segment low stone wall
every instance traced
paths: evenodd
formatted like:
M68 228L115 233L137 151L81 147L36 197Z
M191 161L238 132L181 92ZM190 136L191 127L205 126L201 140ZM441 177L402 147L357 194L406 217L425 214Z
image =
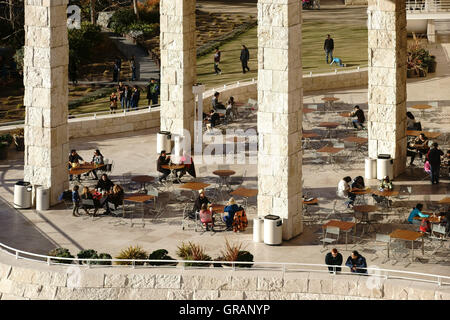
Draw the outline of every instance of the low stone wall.
M307 75L303 76L303 89L304 93L334 89L339 89L355 87L367 86L368 82L368 73L367 69L359 69L361 70L341 71L337 73L316 74L311 76ZM251 82L252 81L240 83L239 85L235 84L225 87L227 88L221 87L206 91L204 94L203 103L205 112L211 110L211 102L214 92L217 91L222 95L218 98L222 103L226 102L230 96L233 96L235 100L242 103L246 103L249 98L257 100L257 81Z
M353 5L358 5L356 6L364 5L368 5L368 0L345 0L344 2L346 6Z
M212 269L205 273L205 270L161 269L103 268L86 268L50 266L29 261L17 260L0 252L0 299L53 299L60 300L105 299L109 300L118 299L159 299L163 300L180 299L208 300L213 299L239 300L254 299L258 300L301 299L315 300L320 299L356 300L360 299L443 300L450 300L450 290L449 286L440 288L434 284L420 283L403 280L381 280L375 283L374 278L355 275L336 275L302 272L288 273L253 270L237 271Z

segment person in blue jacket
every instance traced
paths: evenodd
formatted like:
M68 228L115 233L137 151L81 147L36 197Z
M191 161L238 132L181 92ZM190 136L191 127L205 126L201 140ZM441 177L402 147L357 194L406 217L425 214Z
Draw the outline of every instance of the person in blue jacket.
M234 198L232 197L231 197L228 202L226 207L224 209L224 215L223 219L226 224L227 230L232 228L233 221L235 213L238 211L239 211L239 207L236 203Z
M427 218L430 216L421 212L423 207L424 206L420 203L418 203L414 209L411 212L408 218L408 222L412 224L413 224L414 220L414 217L418 216L422 218ZM418 219L417 221L420 223Z
M342 61L340 58L335 57L330 64L330 66L334 63L335 63L341 67L345 67L346 66Z
M366 259L362 256L355 250L356 251L352 251L351 256L349 256L345 264L346 266L350 268L351 272L354 273L367 274L367 270L365 269L359 269L362 268L367 268L367 266Z

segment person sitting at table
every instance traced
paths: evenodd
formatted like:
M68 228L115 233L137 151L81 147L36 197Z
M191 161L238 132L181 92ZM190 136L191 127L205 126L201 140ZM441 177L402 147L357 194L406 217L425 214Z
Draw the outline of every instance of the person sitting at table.
M351 200L345 202L348 208L349 206L353 204L356 197L356 195L350 192L351 188L349 184L352 180L351 177L347 176L340 180L338 184L337 195L342 198L347 198Z
M349 267L351 272L354 273L367 274L367 269L366 271L367 266L366 259L355 250L354 250L348 258L345 264L348 268Z
M357 117L357 119L352 120L353 126L357 129L359 125L362 128L360 129L364 129L363 123L365 122L365 118L363 110L357 105L354 108L354 110L351 114L350 112L350 117Z
M162 180L166 180L169 175L172 172L168 169L165 169L161 167L164 165L168 165L170 162L170 156L167 156L166 151L164 150L162 150L159 157L157 161L157 171L163 173L163 175L159 178L159 182L162 182Z
M361 176L357 176L352 180L351 187L353 189L365 189L365 187L364 178Z
M410 166L414 166L413 162L417 154L419 154L419 156L422 160L422 155L426 155L428 153L429 149L428 145L429 141L425 134L421 133L414 141L411 145L410 143L410 148L417 150L411 157Z
M108 203L108 202L114 204L115 210L119 206L123 204L124 196L124 192L123 188L119 185L117 185L117 184L113 186L112 193L110 193L107 197L105 202L106 206L106 214L110 214L110 209Z
M199 191L199 195L197 199L195 200L193 209L191 213L189 213L189 218L194 219L196 219L196 216L201 209L203 204L205 204L207 205L211 203L209 199L205 196L205 193L203 189L202 189L200 190Z
M448 234L450 231L450 208L448 208L446 212L440 212L439 215L440 216L442 217L440 223L441 226L445 226L445 232Z
M209 232L209 225L211 225L211 230L213 230L214 226L214 220L212 214L213 213L209 210L208 209L207 204L203 203L199 212L199 217L201 222L205 227L207 232L208 230Z
M84 161L82 157L78 155L78 154L75 149L72 149L69 156L69 162L68 160L69 168L68 166L69 171L72 167L76 167L79 166L80 162L80 161ZM70 181L74 180L73 179L73 175L70 174ZM78 175L77 178L79 181L82 175Z
M330 273L337 272L341 272L341 267L343 260L342 254L338 252L337 248L333 248L325 257L325 264L330 265L328 269ZM338 266L340 267L335 267Z
M220 93L216 91L212 99L212 105L211 103L213 110L214 110L218 113L224 113L225 115L226 110L225 106L221 103L219 101L219 97Z
M99 190L100 189L103 191L110 192L114 185L114 183L108 178L107 174L102 174L101 179L99 179L99 180L95 188L95 189Z
M210 120L209 127L210 128L214 128L220 121L220 117L218 113L213 110L211 110L210 113L209 122Z
M84 200L93 200L94 204L94 206L92 207L88 205L82 205L83 208L87 215L89 215L89 213L88 209L94 209L93 216L95 217L96 214L100 206L100 204L98 200L93 198L93 196L88 187L86 185L83 189L81 196L81 199Z
M94 152L94 153L91 164L92 163L98 165L104 164L104 158L99 149L96 149ZM91 171L94 176L94 179L97 180L98 180L97 171L97 169L95 169ZM86 174L89 175L89 174L90 173Z
M230 96L227 102L227 109L226 107L227 113L230 108L231 113L231 117L236 119L239 115L238 116L238 111L236 107L235 101L233 96Z
M389 191L393 190L393 185L391 180L390 182L389 176L385 176L381 182L379 188L380 191ZM380 203L387 202L387 198L384 196L379 196L375 194L372 194L372 196L377 203Z
M409 111L406 113L407 119L407 130L416 130L421 131L422 129L421 124L420 122L416 122L414 115L410 112Z
M234 198L232 196L227 203L227 204L224 209L224 213L223 220L226 224L227 231L231 230L233 226L233 222L235 213L239 211L239 207L236 203Z
M186 172L193 177L196 178L196 174L195 167L193 160L193 158L184 151L183 150L183 155L180 159L180 163L183 164L184 164L184 168L177 170L178 173L178 171L180 172L179 179L186 174Z
M414 217L428 218L429 216L428 214L424 214L421 212L423 208L423 204L419 203L418 203L412 211L411 211L409 216L408 219L407 219L410 224L420 224L419 220L415 220Z

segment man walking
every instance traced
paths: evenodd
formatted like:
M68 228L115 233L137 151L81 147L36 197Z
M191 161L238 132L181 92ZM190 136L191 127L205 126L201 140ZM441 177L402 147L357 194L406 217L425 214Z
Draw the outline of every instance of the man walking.
M219 65L221 57L221 53L218 46L217 48L216 46L216 50L214 56L214 70L216 74L216 75L221 74L221 68L220 70Z
M333 55L332 55L334 48L334 42L332 38L331 38L329 34L328 33L327 38L324 43L324 50L326 54L326 63L328 64L328 58L330 55L330 61L333 61Z
M247 72L245 71L250 71L250 70L248 66L248 62L250 57L249 55L249 51L245 45L242 45L243 49L242 48L240 58L242 65L242 69L244 74Z
M147 97L149 106L158 104L159 89L159 85L154 78L151 78L150 83L147 87Z
M431 167L431 180L432 184L438 184L439 182L439 177L440 169L441 157L445 154L441 151L443 150L438 149L438 145L436 142L432 144L432 149L428 152L427 157Z

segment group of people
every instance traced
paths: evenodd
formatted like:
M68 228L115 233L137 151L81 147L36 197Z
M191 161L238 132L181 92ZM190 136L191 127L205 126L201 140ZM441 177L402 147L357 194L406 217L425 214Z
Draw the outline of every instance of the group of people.
M77 153L76 149L72 149L70 152L68 162L68 169L79 167L82 162L84 162L83 158ZM104 165L104 158L99 149L95 149L91 162L91 164L102 165ZM97 169L93 169L88 173L84 175L88 177L90 173L92 173L94 177L95 180L98 180ZM69 180L72 181L73 179L73 175L69 174ZM78 182L81 178L82 177L78 174L77 178Z
M117 90L111 94L110 99L110 109L111 113L114 113L118 106L119 101L122 109L137 109L139 104L140 96L140 90L138 86L130 86L121 82L120 81Z
M73 216L79 216L79 209L82 208L89 216L89 208L94 210L93 214L94 218L100 208L105 208L105 214L110 214L110 207L108 203L113 203L115 208L116 208L123 203L124 195L124 191L121 186L113 183L106 174L102 174L101 179L97 183L95 190L90 190L88 186L84 186L81 195L79 193L79 186L75 185L72 190ZM81 200L92 200L93 205L83 204Z
M345 203L348 208L353 205L356 198L356 194L351 191L354 190L363 190L366 188L363 176L358 176L353 179L349 176L346 176L339 181L337 189L337 196L341 198L348 199ZM388 190L393 190L393 186L392 182L389 177L390 176L385 176L381 181L379 187L379 191ZM387 202L387 198L383 196L379 196L373 193L372 196L377 203Z
M122 61L120 57L116 57L113 67L113 82L119 82L120 80L120 73L122 69ZM135 81L138 80L138 72L139 66L138 68L138 63L136 60L135 56L132 56L130 60L130 70L132 74L131 79L131 81Z
M199 195L194 204L192 211L187 215L191 219L196 219L198 218L205 227L207 231L210 230L214 230L215 218L214 218L210 200L206 196L203 189L199 191ZM224 209L223 221L226 226L226 231L230 231L234 228L240 230L245 230L248 223L244 210L241 206L238 205L232 196L227 203ZM240 215L236 215L239 211Z
M178 181L187 173L193 177L196 178L195 166L192 157L185 152L183 152L183 156L179 159L177 164L183 164L184 166L180 169L176 169L175 172L176 177L175 177ZM157 171L163 174L159 179L159 183L167 179L171 172L171 170L163 167L163 166L172 164L171 156L167 154L166 150L162 150L157 160Z
M407 220L410 224L414 224L419 225L419 232L426 233L431 231L431 225L429 219L430 215L422 212L423 208L423 203L417 203L410 213ZM445 231L447 234L450 230L450 210L447 209L447 211L441 212L440 211L439 216L443 217L440 220L440 225L445 226ZM419 217L419 220L414 218Z
M224 122L227 123L232 119L237 117L238 113L235 102L233 96L230 96L226 103L226 106L222 103L219 100L220 93L216 91L213 96L211 103L212 108L209 113L209 115L204 113L202 118L208 120L207 127L208 129L213 128L219 124L221 118L220 114L223 114Z

